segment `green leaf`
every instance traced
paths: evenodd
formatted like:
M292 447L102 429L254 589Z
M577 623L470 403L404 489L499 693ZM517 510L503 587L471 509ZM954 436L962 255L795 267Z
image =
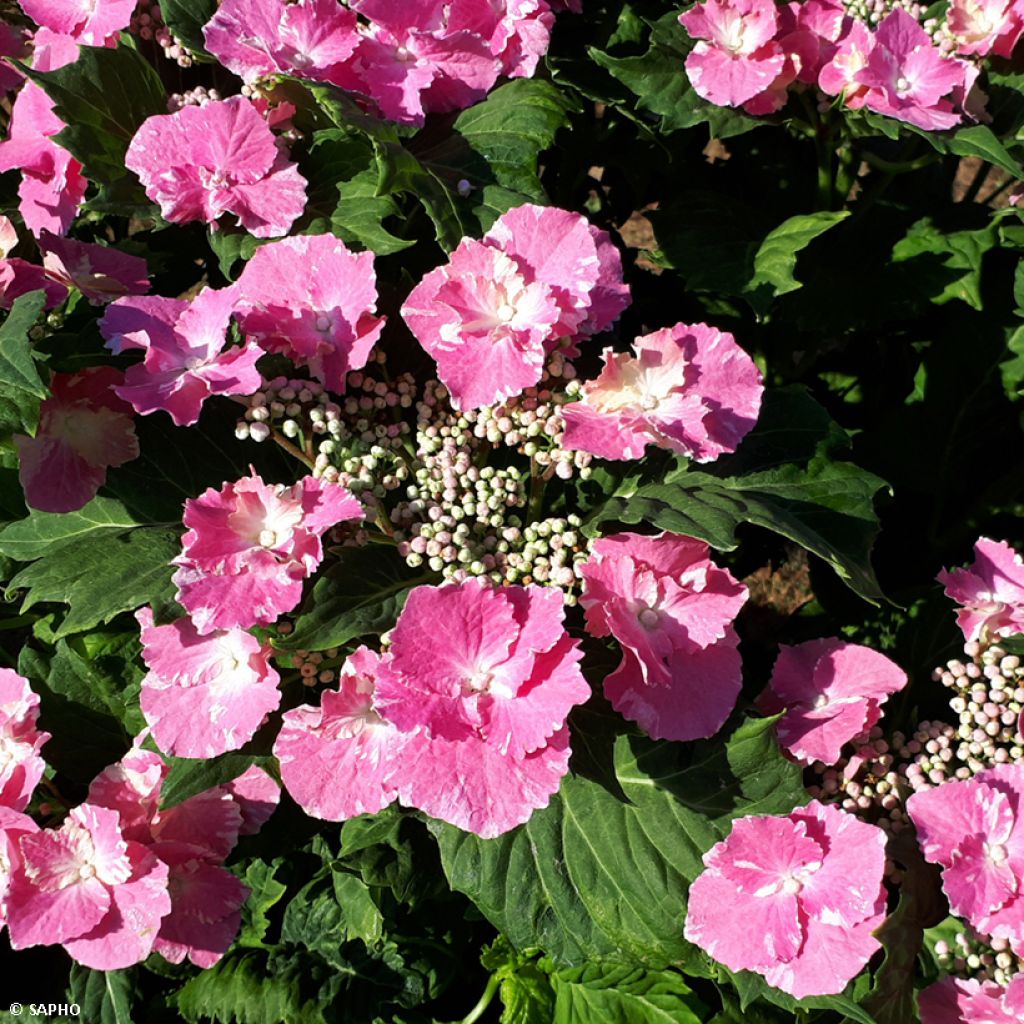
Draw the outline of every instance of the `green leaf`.
M433 579L409 568L396 553L373 546L343 549L339 560L325 573L319 577L303 605L292 633L275 641L277 647L288 650L321 650L344 645L355 639L384 632L392 627L411 586Z
M271 970L262 952L246 951L230 954L212 967L202 971L187 982L178 992L175 998L179 1012L188 1024L212 1021L223 1024L303 1024L324 1019L312 1003L304 1000L301 990L301 978L295 970Z
M799 1010L805 1014L815 1010L831 1010L844 1015L848 1021L858 1024L879 1024L872 1015L847 993L838 995L809 997L799 1000L769 985L761 975L745 971L734 974L723 967L719 966L720 975L733 984L740 998L740 1008L744 1012L758 1001L763 1000L794 1014Z
M67 126L54 139L81 162L90 181L110 186L124 179L137 185L135 176L125 170L124 159L129 143L142 123L151 115L166 114L166 91L154 67L136 49L121 44L115 48L82 46L76 62L49 72L38 72L19 63L19 68L54 100L55 112Z
M91 970L73 962L70 969L68 1000L78 1004L80 1019L91 1024L133 1024L132 1007L140 995L134 973L130 970L117 970L105 971Z
M359 876L343 871L335 871L332 878L335 897L344 914L347 938L359 939L369 946L381 941L384 931L384 921L380 910L372 897L370 888Z
M255 764L266 769L272 767L272 759L268 756L249 753L240 750L230 752L208 759L165 757L170 767L161 790L161 809L168 809L198 794L233 781Z
M213 17L217 9L216 0L161 0L160 6L162 19L171 31L174 37L182 42L193 53L205 53L205 42L202 31L203 26Z
M745 721L725 746L720 741L686 747L633 736L620 737L616 744L616 774L628 801L616 797L601 785L579 777L568 776L547 808L535 813L525 825L490 841L446 825L431 822L450 886L468 896L518 951L540 946L558 965L573 966L595 959L657 968L700 955L682 937L687 885L703 870L702 854L729 832L734 817L755 813L785 813L806 800L799 767L785 762L773 741L770 719ZM738 777L729 760L748 774Z
M278 857L268 864L260 860L254 860L248 865L242 879L251 892L242 908L242 923L237 942L239 946L263 947L267 932L270 926L268 912L279 903L286 891L286 885L277 880L276 874L284 862L284 858Z
M525 197L543 201L544 192L537 175L538 156L554 144L557 131L567 125L571 102L565 95L549 83L539 79L517 79L493 90L484 101L462 112L452 126L472 150L483 158L496 183Z
M103 658L91 660L81 655L63 639L58 641L47 681L51 691L92 710L110 716L121 723L129 736L135 735L146 726L138 704L138 697L142 673L134 662L119 658Z
M23 612L42 602L54 602L69 605L67 612L54 634L57 639L110 621L121 612L134 610L146 604L170 599L173 594L171 559L181 552L178 531L163 528L143 527L105 536L104 544L97 544L91 534L60 544L57 550L46 554L23 569L9 581L9 590L26 590L21 608Z
M879 527L873 498L886 484L881 479L849 462L836 461L837 451L847 443L846 436L801 388L767 391L757 427L746 438L735 455L720 459L710 471L693 470L684 460L660 482L639 486L631 495L612 498L585 523L585 531L592 536L601 524L612 521L628 524L647 523L658 528L698 537L721 550L736 548L734 532L741 523L750 523L776 532L825 560L854 591L872 602L883 597L871 566L869 554Z
M22 392L26 398L45 399L49 392L41 380L32 355L29 333L41 314L45 303L45 294L41 290L25 294L15 300L0 330L0 385L16 393Z
M77 540L90 538L102 545L107 537L141 525L118 501L109 498L97 497L77 511L66 513L50 513L32 510L26 518L12 523L0 530L0 553L19 561L31 561L56 552L62 547Z
M988 125L979 124L956 131L948 141L949 151L959 156L976 156L1007 171L1016 178L1024 178L1024 169L1019 161L1013 157Z
M793 277L798 254L820 235L849 216L849 211L828 212L824 211L808 215L791 217L769 233L753 256L754 275L747 286L749 300L759 313L766 312L773 298L799 289L803 285Z
M211 249L217 258L220 272L229 280L234 280L234 267L239 260L249 261L261 242L246 231L222 230L209 230L208 241Z
M895 245L892 252L892 263L905 265L917 272L908 276L909 283L931 302L940 305L957 298L977 310L982 310L981 277L983 256L997 243L996 225L991 222L976 230L950 231L926 217L914 224L906 236Z
M673 971L648 972L637 968L591 964L554 973L550 976L556 999L553 1024L591 1024L598 1021L602 1024L701 1024L700 1004L681 975Z

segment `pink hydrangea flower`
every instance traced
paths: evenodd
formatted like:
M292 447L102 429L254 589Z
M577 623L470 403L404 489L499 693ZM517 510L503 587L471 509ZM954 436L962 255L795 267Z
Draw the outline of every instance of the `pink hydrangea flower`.
M76 288L95 306L124 295L140 295L149 291L148 269L146 259L121 252L114 248L56 236L46 230L39 234L38 242L43 258L43 267L48 277L69 289Z
M343 242L330 235L290 237L259 248L238 279L239 299L238 305L243 331L268 351L283 353L298 365L307 366L317 379L336 392L345 392L347 373L363 367L383 328L385 318L374 316L377 298L373 253L352 253Z
M280 704L279 675L270 665L271 648L243 630L231 629L200 636L188 618L163 626L154 626L152 610L145 608L135 614L142 631L143 657L150 670L142 682L141 707L156 742L166 753L181 757L212 757L240 747L251 738L264 720Z
M867 67L869 58L874 47L875 37L867 25L856 19L848 19L845 31L829 61L822 66L818 76L818 85L826 95L841 96L846 107L857 110L865 105L869 88L861 82L861 75Z
M207 49L222 64L249 84L283 73L320 81L334 81L344 74L344 68L360 40L355 13L333 0L300 0L296 3L287 3L282 0L225 0L202 30Z
M225 213L234 214L241 226L259 239L285 235L306 206L305 181L251 101L240 95L221 101L211 101L202 106L187 106L173 114L149 117L130 141L124 164L139 177L149 198L159 204L164 219L179 224L198 220L213 225Z
M901 7L896 7L888 14L875 31L874 45L868 57L866 66L858 73L857 80L868 88L865 102L870 109L928 130L949 129L962 120L948 98L956 91L966 94L968 64L958 59L943 56L921 24Z
M990 981L947 977L919 992L918 1002L922 1024L1017 1024L1024 1019L1024 974L1018 974L1004 987Z
M145 845L164 865L172 906L161 922L152 948L174 964L187 959L203 969L216 963L230 947L240 926L240 909L250 890L221 865L241 835L255 833L275 806L279 791L263 770L254 766L232 783L207 791L163 812L158 809L161 786L168 770L159 755L135 746L122 761L105 770L90 786L89 801L114 809L119 816L123 834Z
M406 731L423 726L433 736L451 740L479 739L496 747L500 754L518 758L541 747L562 726L571 708L589 698L590 690L577 665L582 655L563 627L563 594L556 588L510 586L496 589L476 577L458 585L413 588L392 633L391 656L377 683L375 704L387 719Z
M0 142L0 171L21 170L22 179L19 189L19 209L27 227L37 237L44 229L62 235L69 229L85 194L87 182L82 173L82 165L51 139L66 126L54 112L54 104L40 86L26 80L15 100L6 141ZM52 71L71 63L78 57L78 46L69 37L58 35L45 28L35 32L33 67L40 71Z
M168 883L172 899L172 909L162 922L152 948L171 963L181 963L187 958L199 968L209 968L219 961L236 937L241 923L241 908L251 891L237 877L219 864L209 862L193 846L164 843L157 849L169 872Z
M191 301L159 297L125 297L111 303L100 322L100 330L112 352L139 349L145 353L143 361L126 370L124 383L115 389L117 394L143 415L165 410L178 426L195 424L205 400L212 395L253 394L263 381L255 365L264 352L253 342L227 348L227 332L238 294L236 285L219 290L207 288Z
M672 677L672 661L681 652L706 649L725 637L749 593L726 569L719 568L709 559L710 549L705 542L681 535L664 532L653 537L625 532L593 541L589 558L581 567L583 590L579 601L585 612L587 631L598 638L611 634L640 660L644 681L666 684Z
M733 627L728 627L723 638L706 648L680 649L675 652L668 665L669 677L656 684L648 683L646 666L629 648L623 650L623 659L617 669L606 677L603 685L605 695L615 710L628 720L635 722L652 738L685 741L711 737L721 729L735 706L742 688L742 660L738 650L739 639Z
M1005 58L1010 58L1024 30L1024 4L1019 0L952 0L947 15L947 22L950 33L956 41L956 50L959 54L983 56L992 53Z
M322 691L320 707L303 705L285 713L282 727L273 749L280 764L282 781L292 798L311 816L336 822L361 814L379 812L398 796L397 779L422 757L429 756L424 739L414 732L403 732L382 717L374 704L381 656L361 646L348 658L340 671L337 689Z
M783 817L752 816L735 820L730 836L703 855L706 869L691 886L684 936L734 971L751 970L763 975L770 984L798 998L840 993L881 946L873 934L884 918L886 901L883 883L886 838L883 830L861 821L834 806L814 802Z
M1008 940L1018 953L1024 952L1024 809L1024 766L1006 764L982 771L970 780L957 780L913 794L907 801L907 810L915 825L925 859L942 866L942 884L953 914L966 918L980 933Z
M407 123L422 124L425 113L461 109L484 98L500 76L517 77L532 75L538 62L547 49L553 17L545 0L462 0L448 5L434 0L412 5L396 0L360 0L352 5L369 23L362 27L362 39L343 76L334 79L338 84L370 96L385 117Z
M89 367L75 374L55 374L50 384L51 396L41 403L39 425L35 438L17 434L14 439L19 455L19 476L28 506L42 511L62 513L77 510L89 502L105 482L108 468L119 466L137 458L139 449L130 407L114 392L125 378L121 371L109 366Z
M605 367L596 379L583 385L581 401L562 407L566 424L564 446L610 459L639 459L649 443L705 463L735 449L757 421L763 391L762 376L752 360L736 343L732 335L704 324L678 325L638 338L633 344L633 355L604 350Z
M251 476L223 486L220 492L210 488L197 498L185 501L183 551L173 564L179 566L174 576L179 603L187 610L201 635L216 629L247 628L258 623L272 624L280 614L294 609L301 599L302 581L314 572L324 556L320 537L337 522L364 517L361 505L344 487L309 476L290 487L266 484L254 471Z
M21 949L36 945L62 943L76 960L95 969L110 970L128 966L146 957L152 949L161 918L170 911L170 898L167 892L167 868L141 844L123 839L116 811L83 803L71 811L61 827L22 835L20 842L22 863L11 879L7 902L7 921L12 948Z
M957 613L957 622L968 641L977 640L983 635L1005 636L1024 631L1024 560L1008 543L982 537L974 545L975 559L969 568L941 572L937 580L945 586L945 594L961 606Z
M474 408L492 404L517 394L540 381L546 356L561 339L598 332L611 324L628 301L628 290L621 280L621 261L606 235L592 228L583 217L569 212L527 204L507 212L496 221L482 243L466 238L451 256L449 263L427 274L409 296L401 312L411 330L437 364L438 375L458 408Z
M534 811L546 807L567 773L571 753L568 726L563 726L547 739L546 744L518 759L505 755L492 743L468 740L452 741L436 738L430 740L428 754L409 764L398 780L400 802L417 808L429 815L484 838L494 838L527 821Z
M102 46L117 33L128 26L135 7L135 0L49 0L18 0L24 12L37 24L72 39L77 43L93 46Z
M16 874L21 868L22 861L20 849L20 840L23 835L38 832L40 828L31 817L9 807L0 805L0 930L6 923L5 908L12 875Z
M237 806L241 815L239 835L250 835L257 834L275 811L280 801L280 786L266 771L254 765L232 781L221 788Z
M778 11L774 0L705 0L678 17L690 36L698 41L685 62L686 73L697 94L716 105L740 106L766 90L783 70L786 55L775 39L778 28Z
M0 807L7 807L19 812L25 809L45 769L45 764L39 752L42 747L50 738L50 734L38 730L39 698L30 688L28 680L10 669L0 668Z
M757 703L768 714L785 713L775 727L780 745L798 760L808 764L819 761L831 766L838 761L844 745L873 727L882 717L881 705L893 694L903 689L907 682L907 675L887 657L865 646L847 643L836 638L823 638L781 648L769 686Z
M16 299L22 295L34 291L41 290L45 291L45 307L48 311L64 302L68 294L66 287L50 280L43 269L20 258L15 257L0 260L0 308L10 309Z

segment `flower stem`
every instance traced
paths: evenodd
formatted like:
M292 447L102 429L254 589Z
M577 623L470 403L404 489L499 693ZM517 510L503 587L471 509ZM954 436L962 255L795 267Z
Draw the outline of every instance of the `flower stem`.
M500 980L497 974L493 974L489 979L486 987L478 1002L461 1021L460 1024L475 1024L487 1009L497 993L500 985Z

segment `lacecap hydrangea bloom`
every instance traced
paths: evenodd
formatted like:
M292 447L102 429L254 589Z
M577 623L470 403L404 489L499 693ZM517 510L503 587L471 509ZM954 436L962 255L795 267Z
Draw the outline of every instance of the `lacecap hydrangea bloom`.
M238 295L237 285L222 289L206 288L191 301L160 297L124 297L110 304L98 326L109 348L117 354L135 349L144 351L144 359L126 370L124 382L114 390L141 415L164 410L178 426L195 424L205 401L212 395L252 394L263 382L255 364L264 352L254 342L228 347L227 331Z
M1017 974L1005 987L988 980L982 981L972 978L947 977L919 992L918 1002L922 1024L1017 1024L1024 1019L1024 974Z
M50 734L38 730L39 698L30 688L28 680L10 669L0 668L0 805L18 812L25 810L36 786L42 777L46 765L39 751L50 738Z
M990 53L1009 59L1024 30L1024 2L1020 0L952 0L947 15L948 28L956 42L956 50L959 54L984 56Z
M1005 636L1024 631L1024 560L1008 543L982 537L974 545L975 561L967 568L941 572L937 578L945 587L945 594L961 606L957 613L957 622L968 641L978 640L984 633L990 636Z
M215 224L224 213L232 214L242 227L259 239L285 235L306 206L306 182L253 103L245 97L236 96L226 100L211 101L202 106L185 106L174 114L150 116L139 128L128 147L124 164L139 177L149 198L159 204L163 218L177 224L194 221Z
M452 254L448 263L428 273L411 292L401 312L412 333L437 363L438 376L448 389L455 408L478 408L509 398L540 382L546 356L561 342L601 332L611 325L628 302L628 289L622 282L621 260L606 233L590 226L581 215L526 203L501 215L481 242L465 238Z
M823 638L781 648L768 688L758 700L758 706L768 714L785 713L775 726L780 746L801 762L808 764L818 761L831 766L839 760L843 746L872 728L882 717L881 704L907 684L907 675L886 656L865 646L848 643L837 638Z
M881 945L873 933L884 920L886 900L883 882L886 836L880 828L861 821L834 806L814 801L784 817L752 816L735 820L730 835L704 855L705 870L690 887L685 937L733 971L748 970L762 974L768 983L798 998L839 993L858 974Z
M379 339L385 320L375 315L377 295L373 252L354 253L332 235L290 237L258 248L238 279L239 298L237 308L243 333L266 350L286 355L297 365L308 367L318 380L337 393L345 392L347 374L364 366L374 344Z
M279 675L269 663L272 649L242 629L216 630L202 637L187 617L166 625L155 626L151 609L145 608L135 614L140 625L144 659L149 669L142 683L140 698L142 712L161 751L178 757L208 758L239 748L253 736L267 715L280 704Z
M92 0L84 3L79 0L18 0L26 15L38 25L69 38L77 43L92 46L104 46L109 39L128 26L135 6L135 0Z
M75 511L88 503L106 481L107 470L130 462L138 456L139 450L131 407L115 393L124 380L124 374L113 366L87 367L76 374L55 374L50 383L51 396L41 403L39 425L35 436L15 435L14 441L19 457L19 476L28 506L42 511L60 513Z
M315 571L323 558L322 535L334 524L363 517L363 508L344 486L308 476L291 486L266 484L253 470L252 475L224 485L219 491L210 488L198 497L185 501L183 551L174 561L178 601L187 610L199 634L275 622L280 614L293 610L301 599L303 581Z
M555 588L513 586L498 588L474 578L458 585L413 588L394 629L388 653L383 658L361 648L345 665L337 691L327 691L320 709L305 706L289 713L275 747L287 789L310 814L335 820L381 809L394 799L485 838L494 837L526 821L534 810L546 806L569 767L567 716L572 707L585 701L591 692L578 667L581 652L563 628L563 595Z
M733 451L757 421L763 390L762 376L751 358L739 347L732 335L703 324L680 324L636 339L632 354L604 350L605 365L599 377L583 385L581 401L563 406L562 413L566 423L564 444L567 449L585 451L602 458L621 460L642 458L647 445L653 444L701 462L712 461L724 453Z
M579 601L585 611L587 632L599 637L613 635L623 648L623 662L605 681L605 694L617 710L657 739L690 740L711 736L722 726L735 704L742 685L741 662L732 623L748 597L747 589L726 570L713 564L706 542L668 532L653 536L625 532L593 541L590 558L580 567L584 587Z
M924 858L942 867L942 884L953 914L964 918L980 933L1007 940L1017 953L1024 951L1024 764L1007 764L984 770L968 780L952 780L934 788L916 792L907 801L908 812L916 828Z

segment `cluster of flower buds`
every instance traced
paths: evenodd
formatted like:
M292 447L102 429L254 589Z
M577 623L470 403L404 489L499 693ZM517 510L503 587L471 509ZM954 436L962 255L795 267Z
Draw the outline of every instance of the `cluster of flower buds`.
M197 106L201 107L212 101L219 101L224 98L215 88L207 88L200 85L180 93L172 93L168 98L168 112L173 113L187 106Z
M845 0L844 7L850 16L874 26L881 22L894 8L902 8L916 20L925 23L927 6L911 0Z
M129 28L131 33L146 41L154 41L163 52L165 57L183 68L191 67L195 56L183 43L174 36L164 21L159 3L149 3L145 0L141 0L132 16Z
M952 945L946 939L935 942L934 951L938 962L944 970L959 977L974 978L980 981L992 981L1001 986L1006 986L1014 976L1024 970L1024 959L1015 955L1007 939L987 938L975 932L969 925L965 925L965 930L955 934Z

